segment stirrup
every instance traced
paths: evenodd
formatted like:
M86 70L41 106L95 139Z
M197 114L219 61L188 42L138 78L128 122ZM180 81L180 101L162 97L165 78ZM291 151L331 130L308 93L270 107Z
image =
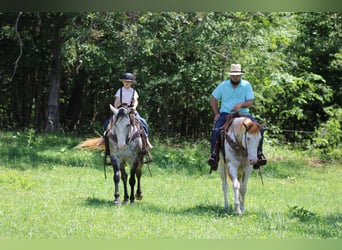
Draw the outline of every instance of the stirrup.
M143 162L145 165L145 163L149 163L153 161L153 158L149 152L150 151L145 151L147 152L143 155L147 157L146 158Z

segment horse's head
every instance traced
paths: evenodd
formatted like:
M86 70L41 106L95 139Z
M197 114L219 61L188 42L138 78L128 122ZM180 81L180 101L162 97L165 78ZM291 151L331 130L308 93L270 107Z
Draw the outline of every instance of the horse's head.
M117 139L117 143L119 150L123 151L126 148L128 139L130 135L131 131L131 117L130 119L131 110L124 107L119 108L117 109L110 105L110 109L111 109L114 115L113 118L113 129Z
M238 128L239 132L237 133L240 134L241 142L240 142L243 148L245 149L249 163L253 165L257 162L258 158L257 157L257 152L259 143L261 139L261 131L260 133L261 126L259 123L251 121L249 118L242 119L242 121L239 127Z

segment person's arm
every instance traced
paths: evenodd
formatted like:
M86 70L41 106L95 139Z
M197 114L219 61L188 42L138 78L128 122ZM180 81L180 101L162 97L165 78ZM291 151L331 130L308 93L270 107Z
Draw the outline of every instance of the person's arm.
M248 100L245 102L239 103L234 106L233 110L234 112L238 112L241 108L247 108L253 105L253 99L249 100Z
M211 98L210 104L214 114L214 121L217 121L219 119L220 115L218 107L218 103L217 99L215 99L212 95Z
M133 108L132 106L133 110L137 110L138 102L138 97L134 96L133 103L132 102L133 106Z
M114 105L115 108L117 108L121 105L120 100L121 99L117 96L115 96Z

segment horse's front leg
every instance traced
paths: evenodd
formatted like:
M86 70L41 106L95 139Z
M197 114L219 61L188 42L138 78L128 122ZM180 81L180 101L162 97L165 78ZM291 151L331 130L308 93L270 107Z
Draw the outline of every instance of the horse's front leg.
M125 169L125 165L127 165L123 162L120 167L121 171L121 178L123 182L124 192L124 202L125 204L128 200L129 196L128 197L127 181L128 176L126 171Z
M138 165L135 172L136 173L137 183L137 189L135 197L138 200L142 200L143 197L141 187L141 182L142 170L141 172L142 167L142 163L140 162L138 162L137 165Z
M241 185L240 186L240 207L242 214L244 211L244 207L245 195L247 191L247 186L248 180L253 168L251 167L253 166L247 166L244 170L243 174L240 181Z
M234 208L237 213L240 214L242 213L240 206L240 182L239 182L237 174L238 174L238 169L230 162L229 161L228 165L230 177L232 181L232 184L234 192Z
M113 176L114 188L114 203L115 205L120 204L120 195L119 191L120 173L120 161L116 157L112 155L111 157L114 174Z
M223 160L220 160L219 163L219 167L220 175L222 183L222 188L224 199L224 209L228 209L229 208L228 195L228 187L227 174L227 170L228 170L226 166L227 166L225 162ZM221 158L222 159L222 155Z
M134 188L136 180L135 179L136 166L135 165L137 164L133 164L133 166L131 166L130 175L129 182L131 190L130 197L130 202L133 203L134 203L135 199L134 194Z

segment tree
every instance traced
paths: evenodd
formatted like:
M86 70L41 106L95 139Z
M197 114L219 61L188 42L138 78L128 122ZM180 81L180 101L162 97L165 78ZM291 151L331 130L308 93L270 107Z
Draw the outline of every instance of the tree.
M139 112L149 121L151 132L162 136L207 137L211 131L212 113L209 103L211 93L220 81L227 78L230 63L241 63L246 73L243 77L252 83L256 98L250 112L271 129L313 130L331 118L325 107L336 105L340 107L341 88L338 84L341 80L341 40L339 35L341 14L337 13L290 13L224 12L220 13L144 12L27 13L23 12L15 29L18 13L1 13L0 48L0 74L0 127L14 129L33 127L38 131L56 131L59 127L65 131L77 131L81 133L93 133L93 129L102 130L102 122L111 114L107 104L113 103L115 90L121 86L119 79L123 72L132 71L137 77L136 88L140 96ZM13 77L14 64L20 52L18 33L22 40L22 53ZM286 137L291 140L299 139L296 135Z

